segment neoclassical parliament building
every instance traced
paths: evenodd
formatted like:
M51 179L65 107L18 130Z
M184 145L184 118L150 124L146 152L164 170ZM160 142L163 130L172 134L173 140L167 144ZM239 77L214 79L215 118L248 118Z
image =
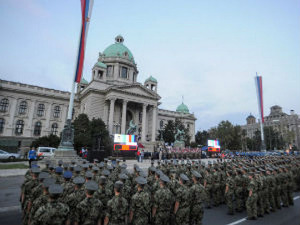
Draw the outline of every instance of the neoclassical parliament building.
M188 108L183 102L177 107L176 111L161 109L159 107L161 98L158 93L158 81L152 76L145 80L144 84L138 82L138 71L136 62L130 50L125 46L123 37L119 35L115 39L115 43L107 47L99 56L98 60L92 68L92 78L89 83L83 78L77 86L73 114L73 118L82 113L87 114L90 119L95 118L101 118L106 124L111 135L117 133L125 134L131 120L137 125L137 130L135 134L139 135L141 142L148 150L152 150L158 139L158 131L164 127L168 120L180 119L189 130L192 142L195 138L195 117L193 113L190 113ZM18 145L18 147L28 147L33 140L41 136L52 134L59 135L63 128L66 120L70 96L69 92L43 87L4 80L0 80L0 146L9 145Z

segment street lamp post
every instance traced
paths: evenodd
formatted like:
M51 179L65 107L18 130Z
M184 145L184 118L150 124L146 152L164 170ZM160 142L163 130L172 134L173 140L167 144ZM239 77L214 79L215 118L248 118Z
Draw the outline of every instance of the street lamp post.
M120 123L114 123L113 125L115 128L115 133L118 133L119 129L120 125L121 127Z

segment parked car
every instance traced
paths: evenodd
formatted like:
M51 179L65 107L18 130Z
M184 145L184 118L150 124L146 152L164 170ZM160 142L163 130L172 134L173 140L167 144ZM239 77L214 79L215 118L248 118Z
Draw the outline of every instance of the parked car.
M0 150L0 159L8 159L12 160L20 158L20 154L12 153L7 152L3 150Z
M54 151L55 153L56 148L50 147L38 147L37 151L37 155L39 159L42 159L46 157L50 157L54 156Z

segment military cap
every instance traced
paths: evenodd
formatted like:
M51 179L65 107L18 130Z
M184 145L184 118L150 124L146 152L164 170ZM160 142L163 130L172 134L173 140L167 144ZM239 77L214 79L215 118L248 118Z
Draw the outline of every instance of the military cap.
M167 175L162 174L160 177L160 180L166 183L169 183L170 181L169 177L165 176Z
M87 168L88 170L89 165L85 163L83 165L82 163L82 168L86 170Z
M119 181L116 181L114 185L114 188L119 188L119 189L123 188L123 182Z
M149 167L149 170L153 172L157 171L156 170L156 168L152 166L153 167Z
M58 194L62 194L63 192L63 187L61 185L57 184L53 184L49 186L49 193L52 195Z
M100 176L99 179L99 183L101 184L105 184L106 183L106 179L108 179L104 176Z
M127 166L124 162L121 166L122 169L126 169L127 167Z
M119 175L119 179L123 179L124 180L128 179L128 176L127 175L122 173L122 174Z
M81 172L82 168L82 167L78 165L74 167L74 171L77 172Z
M134 170L135 169L140 167L136 164L134 164L133 168L134 166Z
M50 171L51 170L55 168L54 164L50 163L48 167L49 167Z
M212 162L210 161L208 161L208 164L212 164Z
M175 169L171 169L170 172L172 174L176 173L176 170Z
M79 176L77 178L76 176L73 180L73 183L77 185L80 185L85 183L85 181L83 177Z
M88 178L92 178L93 176L92 172L88 171L85 173L85 177Z
M158 169L156 169L155 174L156 172L156 175L160 176L164 173L160 170Z
M146 173L143 171L139 171L139 176L146 177L147 177Z
M105 162L100 162L98 166L100 167L98 168L103 168L105 166L104 163Z
M91 168L93 167L93 164L92 163L88 163L88 167Z
M97 166L93 166L92 169L94 171L99 171L99 168Z
M135 177L135 181L139 184L143 185L147 184L147 179L143 177L139 176L136 178Z
M39 179L45 179L49 177L50 176L49 173L45 172L41 172L39 175Z
M84 158L82 161L83 164L86 164L87 162Z
M139 167L137 167L136 170L137 172L141 172L143 170Z
M46 165L50 165L51 161L50 160L46 160L45 163Z
M154 160L151 160L151 164L154 164Z
M108 159L106 158L104 158L104 162L108 162Z
M46 178L43 182L43 186L46 188L49 188L49 186L55 183L55 179L51 177Z
M110 171L106 169L105 168L102 172L102 175L106 176L110 175Z
M37 161L33 161L32 160L31 165L37 165Z
M85 185L86 190L93 191L97 191L98 187L97 183L96 182L91 180L92 181L88 181Z
M112 165L108 165L107 168L109 170L113 170L113 166Z
M63 172L63 168L61 167L56 167L55 169L55 173L62 173Z
M75 160L71 160L71 164L75 164L76 163Z
M64 178L68 179L72 178L72 172L70 171L65 171L63 175Z
M39 174L41 172L39 168L35 167L31 169L31 172L35 174Z
M189 181L189 179L186 175L181 173L180 175L180 179L182 179L184 181Z
M117 164L118 162L122 162L121 161L120 159L116 159Z
M60 159L58 162L58 165L62 165L63 163L62 159L61 161Z
M63 163L63 168L68 168L69 166L69 164L67 163Z
M197 178L201 178L202 177L201 174L194 170L192 172L193 176L195 176Z
M100 161L97 159L92 160L96 163L98 163Z
M128 174L129 174L129 171L126 169L121 169L121 173Z
M32 167L30 168L38 168L40 167L36 164L34 164L30 166Z
M159 161L156 163L160 164L162 162Z

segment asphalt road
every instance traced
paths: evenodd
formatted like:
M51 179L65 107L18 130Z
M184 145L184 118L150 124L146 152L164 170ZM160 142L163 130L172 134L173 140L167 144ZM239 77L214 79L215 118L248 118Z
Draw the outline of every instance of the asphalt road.
M300 194L299 192L294 195L295 202L294 200L295 205L288 208L283 208L274 213L265 216L254 221L250 221L246 220L246 212L241 213L237 213L232 216L226 214L227 210L225 205L215 208L209 209L205 209L203 223L203 225L235 225L239 224L244 225L287 225L300 225ZM21 225L21 214L19 200L20 191L20 187L23 181L23 176L16 176L12 177L0 178L0 225Z

